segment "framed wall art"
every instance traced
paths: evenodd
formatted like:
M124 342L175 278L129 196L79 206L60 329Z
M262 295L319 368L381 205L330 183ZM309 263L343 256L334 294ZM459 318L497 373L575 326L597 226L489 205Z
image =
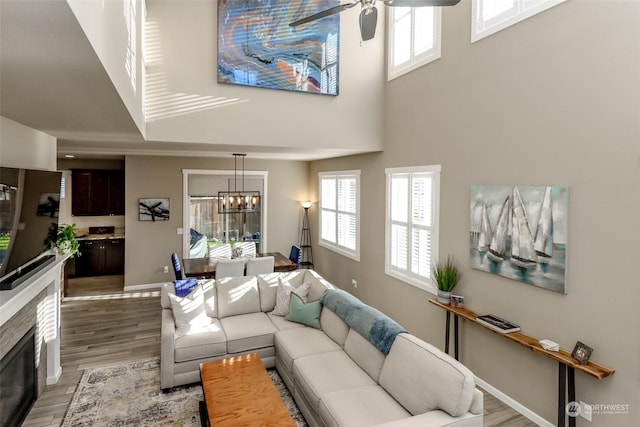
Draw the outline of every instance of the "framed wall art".
M267 2L252 0L240 0L236 1L218 0L218 83L224 83L320 94L338 95L338 73L340 17L336 14L298 27L290 27L289 24L301 18L338 5L338 0L274 0Z
M557 292L567 294L566 275L569 191L567 187L543 186L471 186L470 197L470 267Z
M169 220L170 211L169 208L169 198L139 198L139 221L165 221Z

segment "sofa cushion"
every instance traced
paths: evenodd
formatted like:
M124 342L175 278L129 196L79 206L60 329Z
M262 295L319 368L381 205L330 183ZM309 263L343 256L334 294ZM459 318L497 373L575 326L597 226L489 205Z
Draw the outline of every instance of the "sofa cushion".
M276 294L276 303L274 309L271 314L281 316L285 316L289 313L290 305L290 298L293 291L301 298L303 302L307 302L307 295L309 291L310 285L309 283L303 283L298 286L294 286L289 282L280 278Z
M293 371L293 362L298 358L305 356L327 352L340 351L343 349L320 330L304 327L302 328L289 329L279 331L275 337L275 344L276 352L283 362L285 366L289 371Z
M327 427L339 426L360 427L368 427L412 416L384 390L379 385L347 389L325 394L321 398L319 412Z
M203 292L202 287L197 286L187 295L183 297L179 297L172 293L168 294L169 299L175 321L176 331L176 335L181 336L185 335L191 332L202 328L210 324L212 319L207 316L205 309Z
M282 280L287 281L295 287L303 283L304 273L302 269L289 272L277 272L265 274L261 274L257 276L260 293L260 297L261 311L265 312L269 312L274 309L276 301L276 295L279 279L282 278Z
M218 300L218 317L221 318L244 314L260 312L260 304L257 277L253 276L244 276L240 277L228 277L215 280L216 284Z
M306 326L299 323L288 321L284 317L280 316L275 316L270 313L266 313L269 318L275 326L279 331L288 329L297 328L303 328Z
M332 285L316 272L313 270L300 270L304 272L304 276L303 281L311 284L308 297L308 301L312 302L320 299L325 290L333 288L335 287Z
M291 294L289 312L285 318L287 320L299 323L318 329L320 329L320 314L322 306L319 301L316 301L305 304L302 298L298 295L295 289ZM300 288L304 286L303 284Z
M223 355L227 353L226 337L218 319L213 319L210 324L200 329L193 331L186 335L176 337L174 345L175 359L176 362L182 362L213 357Z
M379 377L380 372L385 359L385 355L381 352L372 344L353 329L350 329L344 346L345 352L364 370L369 374L373 380L377 382Z
M343 351L336 351L307 356L296 359L293 364L294 379L296 386L302 393L315 411L319 411L319 402L323 395L336 391L359 387L376 385L369 375L364 371Z
M385 360L380 374L379 383L385 389L404 407L414 415L437 409L441 409L453 416L460 416L469 411L473 399L475 387L474 376L467 368L453 358L431 345L409 334L400 334L396 338L390 351Z
M334 313L330 310L323 306L321 313L320 321L322 329L327 335L340 345L343 346L345 342L350 329L348 325Z
M261 312L225 317L219 320L227 338L227 349L228 353L238 353L270 346L274 346L274 334L278 331L266 314Z

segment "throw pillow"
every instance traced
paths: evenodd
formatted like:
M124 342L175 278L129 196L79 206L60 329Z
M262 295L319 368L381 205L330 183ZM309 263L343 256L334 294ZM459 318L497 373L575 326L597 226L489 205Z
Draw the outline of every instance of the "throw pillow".
M301 298L294 292L291 295L290 307L289 314L284 318L287 320L307 325L320 330L320 321L321 305L319 300L305 304Z
M198 285L198 280L195 278L189 278L187 279L173 280L175 291L175 295L179 297L184 297L190 293L191 293L194 288Z
M302 300L306 303L308 291L310 287L310 284L303 284L296 288L287 281L283 281L280 277L278 280L278 286L276 292L276 303L274 309L271 313L272 315L285 316L289 313L290 297L291 293L295 290Z
M204 297L203 291L201 286L197 286L193 291L184 297L179 297L173 294L169 293L169 300L171 304L176 326L176 334L180 336L186 335L192 331L203 328L211 323L211 319L207 315L205 310Z

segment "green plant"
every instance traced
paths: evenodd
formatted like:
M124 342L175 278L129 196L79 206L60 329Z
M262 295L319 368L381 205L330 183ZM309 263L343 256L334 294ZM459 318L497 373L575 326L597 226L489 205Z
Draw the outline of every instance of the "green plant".
M49 238L47 239L47 243L50 248L57 248L64 253L69 253L72 257L81 256L79 249L79 243L76 237L76 224L61 224L56 227L53 223L50 228ZM55 241L53 237L55 234Z
M439 261L433 268L433 277L439 290L450 293L459 281L462 275L455 264L453 256L449 255L444 263Z

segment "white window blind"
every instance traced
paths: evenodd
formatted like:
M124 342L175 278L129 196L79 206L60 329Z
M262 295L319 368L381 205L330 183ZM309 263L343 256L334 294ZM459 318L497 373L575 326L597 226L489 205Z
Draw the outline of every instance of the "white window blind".
M319 225L320 245L359 261L359 203L360 181L360 171L348 171L346 172L324 172L319 174L320 190L320 218Z
M472 5L472 26L471 41L474 42L479 40L526 19L561 3L567 0L473 0Z
M386 252L385 273L425 290L437 292L431 281L431 265L437 258L438 226L438 206L440 165L403 168L391 168L386 170L387 192L387 210L385 248Z
M388 81L428 63L440 58L440 33L441 11L439 7L419 7L415 8L405 7L387 8L389 23L388 58Z

